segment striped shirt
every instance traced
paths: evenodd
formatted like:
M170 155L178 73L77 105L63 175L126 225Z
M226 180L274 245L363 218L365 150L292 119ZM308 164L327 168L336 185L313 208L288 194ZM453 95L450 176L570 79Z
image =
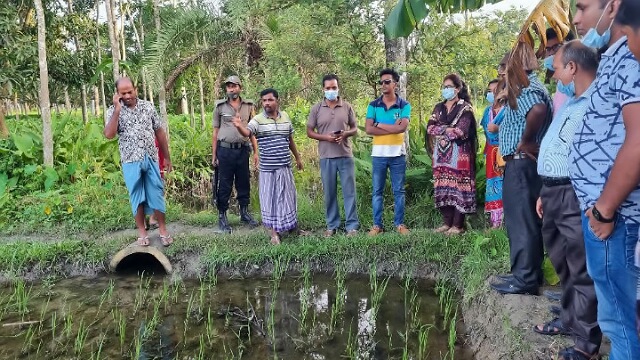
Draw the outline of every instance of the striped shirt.
M411 112L411 105L405 100L397 96L396 103L387 109L383 101L382 96L372 101L368 106L366 119L383 124L394 125L401 119L409 120ZM406 150L404 140L404 133L399 134L377 135L373 136L372 156L377 157L396 157L406 155Z
M505 117L499 130L499 149L502 155L513 155L516 151L518 145L526 128L526 116L533 107L538 104L543 104L547 105L547 113L543 124L539 132L536 136L536 144L540 143L552 119L552 104L547 90L533 72L528 77L530 82L529 86L522 89L520 94L517 99L517 109L512 109L507 105L505 108Z
M622 37L607 50L602 56L594 83L594 91L591 95L588 109L574 136L569 160L570 164L569 170L574 189L583 211L594 205L603 190L619 151L624 141L626 133L621 110L628 104L640 102L640 66L629 49L626 37ZM636 187L623 202L619 210L621 215L627 220L635 222L640 221L640 187Z
M582 95L576 98L569 98L556 113L550 126L542 141L539 154L537 168L538 174L542 176L556 178L565 178L569 177L569 165L568 161L571 144L577 128L581 123L589 105L589 99L594 90L594 86L590 86Z
M289 139L293 132L293 128L288 114L284 111L280 111L276 119L270 118L263 112L249 121L248 126L249 131L256 137L260 159L259 164L260 171L273 171L279 168L290 166L291 161L291 157L289 145Z

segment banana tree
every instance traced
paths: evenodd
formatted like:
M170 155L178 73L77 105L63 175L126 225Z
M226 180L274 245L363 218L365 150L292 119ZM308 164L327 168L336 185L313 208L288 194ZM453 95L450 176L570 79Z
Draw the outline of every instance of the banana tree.
M462 12L468 10L476 10L486 4L499 2L502 0L398 0L398 2L393 8L387 17L385 24L385 35L390 38L407 37L419 24L424 19L428 16L429 12L434 11L441 13L450 12Z

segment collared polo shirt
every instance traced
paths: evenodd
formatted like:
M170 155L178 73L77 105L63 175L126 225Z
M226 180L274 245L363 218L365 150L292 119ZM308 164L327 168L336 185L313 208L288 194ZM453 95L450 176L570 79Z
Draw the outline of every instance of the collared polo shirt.
M573 185L582 209L585 210L593 206L600 195L610 174L615 160L625 138L625 130L622 114L622 108L626 105L640 102L640 68L637 61L629 50L626 37L622 37L611 46L602 56L594 83L595 88L590 97L588 109L574 136L569 159L570 163L569 170ZM619 212L629 221L640 222L640 188L636 187L622 204Z
M233 120L236 110L228 100L221 100L216 103L213 114L213 128L219 128L218 136L218 140L230 143L241 143L248 142L248 138L244 138L237 130L233 124ZM252 101L241 99L240 111L240 116L244 124L247 125L249 120L254 116L254 105Z
M264 112L257 115L250 120L247 127L252 134L256 137L260 159L259 165L260 171L272 171L285 166L290 166L291 161L291 157L289 145L289 139L293 132L292 124L287 113L281 110L276 118L271 118Z
M558 178L565 178L569 177L569 155L570 149L576 129L582 122L589 104L589 99L594 90L593 84L582 94L578 97L570 98L566 101L562 107L557 111L551 124L541 143L537 170L539 175L547 177Z
M396 98L396 103L389 108L383 103L382 96L372 101L368 106L366 118L381 124L395 125L401 119L405 119L409 121L411 113L411 106L406 100L398 96ZM396 157L406 155L406 148L404 142L404 133L399 134L377 135L373 136L372 156L377 157Z
M346 131L356 126L356 118L355 113L351 105L340 98L335 107L331 108L327 103L326 99L324 99L312 107L308 117L307 128L316 129L318 133L323 135L330 134L336 131L342 130ZM339 143L324 141L320 141L318 145L319 155L321 159L329 158L352 157L351 140L348 138Z
M164 126L163 123L156 110L150 102L138 98L136 104L132 109L122 104L119 116L117 132L121 163L141 162L147 154L153 161L158 162L158 150L155 144L155 131ZM110 119L115 110L112 104L107 111L107 118Z
M517 109L513 109L507 104L505 107L505 118L502 123L499 130L499 148L502 155L513 155L515 152L525 130L526 124L526 116L533 107L538 104L545 104L547 107L546 117L540 130L536 137L536 143L539 145L552 119L552 104L547 90L537 77L533 71L528 77L530 82L529 86L522 89L520 94L517 99Z

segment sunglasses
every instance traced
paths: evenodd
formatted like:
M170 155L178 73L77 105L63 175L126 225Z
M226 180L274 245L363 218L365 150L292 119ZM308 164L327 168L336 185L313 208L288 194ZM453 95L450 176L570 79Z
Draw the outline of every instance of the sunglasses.
M381 85L388 85L392 83L393 81L394 80L387 79L386 80L382 80L378 81L378 84Z

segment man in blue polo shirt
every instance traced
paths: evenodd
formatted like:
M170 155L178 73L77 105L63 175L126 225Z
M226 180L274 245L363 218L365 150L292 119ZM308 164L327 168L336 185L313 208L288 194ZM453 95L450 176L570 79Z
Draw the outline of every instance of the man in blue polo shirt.
M603 54L594 84L595 89L589 100L589 108L573 139L570 158L570 175L583 212L582 220L588 271L594 281L598 303L598 322L603 332L611 341L610 359L615 360L640 360L640 341L636 328L635 319L638 270L633 261L634 248L637 243L640 217L640 136L640 67L629 49L627 39L613 21L619 5L618 1L590 0L578 0L574 22L584 44L597 48L609 47Z
M387 173L389 170L394 198L394 225L399 233L403 235L409 234L409 230L404 224L405 191L406 149L404 140L405 132L409 123L411 108L410 104L395 93L396 87L399 80L399 75L394 69L383 69L380 73L380 83L382 90L382 96L371 102L368 107L367 111L365 129L366 133L373 136L372 157L373 188L372 201L374 224L368 235L374 236L384 232L383 221L383 193L386 181Z

